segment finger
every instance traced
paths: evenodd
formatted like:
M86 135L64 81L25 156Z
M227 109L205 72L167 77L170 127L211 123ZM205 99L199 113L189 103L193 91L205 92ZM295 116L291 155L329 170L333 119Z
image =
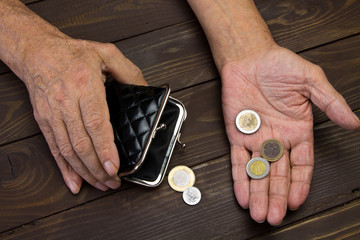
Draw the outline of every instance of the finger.
M114 78L116 80L122 83L129 84L142 85L146 86L148 85L144 78L140 69L122 54L120 50L116 46L112 44L106 44L99 48L101 56L105 64L105 72L109 72Z
M264 222L267 216L268 210L268 200L269 180L269 176L266 176L265 178L257 180L253 179L250 182L250 189L249 204L250 214L253 219L257 222L260 223ZM259 157L260 153L257 152L253 154L252 158Z
M310 189L310 185L312 177L314 165L314 156L313 141L308 142L303 142L293 147L291 153L290 157L291 163L291 183L289 192L288 203L288 207L293 210L299 208L305 201L309 193Z
M52 130L54 134L56 144L62 157L66 160L77 173L90 184L95 187L99 189L105 191L109 188L100 182L92 175L88 169L84 164L79 158L73 148L70 142L69 136L64 122L59 120L51 124Z
M92 141L85 128L80 114L80 110L81 109L77 108L70 111L63 112L64 121L69 134L70 141L76 154L81 160L93 176L100 182L113 189L116 189L120 187L120 179L117 175L117 171L118 167L114 166L113 162L105 162L103 166L102 163L99 159ZM106 167L107 171L103 168Z
M105 95L105 90L100 81L94 81L94 84L99 84L91 89L97 89L97 92L89 92L79 99L79 104L83 123L87 133L90 137L98 158L104 168L95 168L91 167L90 171L96 173L97 170L105 169L109 176L113 176L117 181L121 180L116 176L120 165L118 153L114 140L114 135L111 123ZM95 164L94 161L88 164Z
M289 156L289 152L284 149L284 153L282 157L277 161L271 164L270 176L269 191L269 208L267 217L267 221L272 225L279 225L282 221L286 214L287 208L287 202L290 183L290 171Z
M360 128L360 121L347 104L345 100L334 88L328 81L322 69L316 65L310 64L312 71L310 71L311 75L308 79L309 91L311 95L311 101L317 106L324 112L326 113L329 118L337 124L346 129L356 129Z
M82 179L73 169L66 161L61 155L59 150L56 145L55 139L51 129L48 125L40 125L39 123L40 128L43 133L46 140L49 146L51 152L54 157L57 164L62 174L64 180L66 184L70 190L73 194L78 194L81 188L82 183Z
M250 155L248 151L243 147L245 146L238 146L232 145L231 148L231 157L232 169L232 173L234 184L234 191L238 202L242 208L247 209L249 206L249 187L250 183L249 178L246 172L246 165L249 161L250 159Z

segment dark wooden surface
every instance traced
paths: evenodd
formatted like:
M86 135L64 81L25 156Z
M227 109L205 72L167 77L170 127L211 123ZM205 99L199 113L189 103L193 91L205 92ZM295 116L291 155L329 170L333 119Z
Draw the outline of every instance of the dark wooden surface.
M220 90L221 84L205 37L198 22L186 2L181 0L131 1L92 0L88 1L52 0L24 1L34 11L72 37L115 43L127 57L140 67L149 83L156 86L169 82L173 90L173 96L183 101L188 111L188 118L183 126L182 139L187 145L186 149L175 149L169 168L180 164L192 167L197 177L196 186L202 191L203 199L198 205L190 207L183 202L180 194L170 189L165 180L158 188L150 189L126 183L117 191L101 192L85 184L79 194L75 196L68 191L43 137L32 115L32 109L25 86L4 64L0 64L0 239L290 239L296 235L299 239L360 239L360 132L346 131L332 123L318 108L314 107L315 167L309 198L298 211L289 211L281 226L271 227L267 223L259 224L252 221L248 211L239 207L233 194L228 144L222 119ZM330 81L345 98L354 112L360 117L360 0L339 1L335 0L303 1L278 0L264 1L258 0L257 5L278 43L298 53L305 58L322 66Z

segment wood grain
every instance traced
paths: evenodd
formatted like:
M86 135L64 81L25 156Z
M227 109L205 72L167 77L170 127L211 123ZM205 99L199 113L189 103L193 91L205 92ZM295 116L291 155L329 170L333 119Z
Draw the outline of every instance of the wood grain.
M290 225L278 230L253 238L253 240L258 239L275 240L285 240L293 238L295 236L299 239L315 239L320 240L324 239L328 240L335 239L360 239L360 224L359 220L360 212L360 199L357 200L316 215L309 218Z
M1 174L2 186L0 193L0 206L7 206L5 210L0 211L1 215L7 216L0 225L5 229L16 226L25 222L41 218L83 202L91 201L95 197L102 196L102 194L86 185L80 198L74 198L68 193L44 140L40 135L22 141L6 145L0 148L1 161L3 165ZM169 168L180 164L198 167L199 164L207 165L206 160L217 158L230 152L221 115L220 96L220 84L217 80L178 92L174 96L180 98L188 107L190 118L185 122L182 133L182 141L188 145L186 149L176 148ZM313 207L318 210L324 209L323 203L330 200L334 203L348 200L353 194L347 190L359 187L359 176L350 176L344 179L345 171L338 172L338 166L351 172L360 170L359 162L360 154L358 147L360 142L360 132L349 132L336 127L330 122L316 126L315 131L315 155L316 163L321 165L315 172L314 180L318 179L320 183L328 181L329 175L334 180L341 182L335 192L332 185L327 185L311 191L316 194L316 200L321 200L318 206ZM7 157L11 152L10 160L17 156L19 163L16 168ZM43 179L47 179L50 183L43 186L38 191L34 191L43 183ZM52 196L53 192L47 189L58 189L60 195ZM26 189L28 185L22 185L24 179L33 179L28 180L30 191ZM40 198L45 206L37 204ZM22 194L24 198L19 198L17 194ZM95 195L87 196L89 191ZM342 167L346 161L350 162ZM8 189L9 184L12 188ZM51 205L48 209L47 204ZM32 208L33 204L37 207Z
M0 76L0 137L0 145L20 139L30 135L38 134L40 130L34 118L32 108L27 90L25 86L15 75L11 74L8 74Z
M69 0L58 0L56 4L50 1L41 1L30 5L31 9L65 33L75 38L106 42L113 42L170 26L183 22L195 19L193 14L186 1L173 0L139 1L130 1L92 0L91 2L84 0L73 1ZM279 44L296 52L352 35L360 32L360 13L360 5L355 1L320 0L315 2L311 0L294 1L282 0L273 0L271 1L256 1L258 9L266 21L275 39ZM0 62L0 74L10 70ZM200 26L196 20L196 27Z
M267 224L256 224L250 218L247 210L242 210L238 205L233 194L229 155L192 167L197 178L195 185L202 191L202 199L200 203L193 207L188 206L183 202L180 194L172 190L165 181L160 187L154 189L135 187L104 197L33 222L4 233L0 236L5 239L26 239L30 238L41 239L116 239L120 238L133 239L214 239L218 238L229 239L245 239L275 229ZM306 202L299 210L290 212L283 223L283 226L303 218L360 197L360 193L352 189L359 188L360 154L359 149L360 131L355 132L344 131L330 122L328 122L319 126L315 131L315 138L318 139L315 148L315 156L316 162L311 192ZM175 163L179 164L178 159L174 158ZM31 204L31 197L35 197L30 195L28 199ZM25 214L24 208L22 212L16 214Z
M152 1L142 0L135 1L119 0L115 1L111 0L79 0L75 1L69 0L57 0L56 4L52 1L41 1L27 6L33 11L66 34L74 38L105 42L113 42L147 32L196 18L186 1L172 0L156 0ZM0 73L8 70L3 63L0 67Z
M354 37L331 44L330 44L307 51L300 54L301 56L310 61L321 66L325 72L329 81L337 91L341 93L346 100L349 106L353 109L359 109L360 97L359 98L360 86L360 39L360 35ZM316 107L313 109L314 113L314 121L317 123L326 121L329 118Z
M272 227L267 224L257 224L252 221L247 210L241 210L233 194L229 149L224 127L221 108L221 84L204 34L186 2L177 0L132 1L92 0L65 0L51 1L23 0L36 12L71 36L105 42L113 42L135 63L143 70L144 75L151 85L171 84L174 96L184 102L188 111L188 118L183 127L181 140L187 144L187 149L175 148L170 167L181 164L191 166L197 177L196 185L202 191L203 197L199 205L191 207L184 204L179 193L172 191L164 180L159 188L151 189L124 183L120 190L101 192L85 184L78 196L73 196L67 188L32 115L32 111L25 86L12 73L2 74L10 70L0 64L0 239L193 239L226 239L263 238L287 239L294 236L317 237L357 237L360 193L360 131L346 131L336 126L318 109L314 107L315 167L309 198L298 211L290 211L280 227ZM358 0L322 0L318 1L306 0L297 1L279 0L268 1L258 0L256 3L278 43L297 52L307 59L322 66L330 81L360 117L359 81L360 69L360 5ZM334 229L331 233L327 230L328 220ZM348 206L341 205L353 201ZM338 218L345 219L340 224Z
M196 32L198 28L192 28L190 24L169 33L170 39L163 35L159 37L160 43L148 41L142 37L138 42L123 41L119 47L129 49L131 59L142 67L145 76L151 85L161 85L168 82L174 91L193 86L217 77L217 73L208 52L202 43L207 44ZM360 102L358 96L360 84L358 77L360 73L359 57L360 36L356 36L304 52L300 55L322 66L330 81L345 98L353 109L360 109ZM25 86L13 75L9 74L0 76L0 112L4 113L0 126L0 145L36 134L40 132L32 116L32 112ZM186 100L186 106L190 108L195 105L208 101L215 105L214 98L220 103L220 85L215 85L213 90L202 90L203 86L197 87L191 95L197 100ZM327 119L324 114L315 108L314 112L315 123L322 122ZM222 115L221 110L213 112L212 118L219 118L218 114ZM182 95L188 93L181 93L175 95L183 100ZM141 42L149 42L150 45L142 45ZM207 95L205 91L212 91L212 95ZM201 98L208 96L206 101ZM15 123L23 123L18 125Z
M76 196L72 195L64 183L60 172L54 160L42 135L40 135L8 145L0 148L0 214L1 218L0 223L0 232L18 225L41 218L45 215L62 211L73 206L111 193L111 192L104 193L88 186L83 189L80 194Z

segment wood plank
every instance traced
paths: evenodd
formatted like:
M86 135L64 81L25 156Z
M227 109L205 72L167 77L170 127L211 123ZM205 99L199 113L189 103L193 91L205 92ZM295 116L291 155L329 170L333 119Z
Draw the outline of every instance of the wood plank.
M42 217L46 215L60 211L70 207L111 193L111 191L104 193L88 186L84 188L78 196L74 196L67 188L64 183L59 170L54 160L42 135L40 135L8 145L0 148L0 214L1 218L0 223L0 232L13 227Z
M340 41L304 52L299 55L310 61L321 66L325 72L329 81L335 88L339 92L343 95L349 105L353 109L359 109L360 97L359 98L360 86L360 35ZM314 113L315 123L323 122L328 120L328 117L316 107L313 109Z
M145 35L138 41L124 41L118 46L127 50L131 59L141 67L146 78L151 85L161 85L168 82L174 91L175 91L218 77L209 53L207 49L205 39L199 28L190 23L169 31L169 35L159 35L158 40L153 40L154 36L150 36L149 40L144 39ZM359 62L360 54L360 36L356 36L301 53L302 56L321 65L328 76L330 81L345 98L353 109L360 109L358 94L360 86L358 79L360 72ZM40 132L32 115L32 110L25 87L13 74L0 76L0 112L5 113L0 118L0 145L36 134ZM220 86L216 85L212 91L212 96L202 91L202 87L197 87L195 91L200 91L194 95L196 100L186 100L186 106L190 108L204 101L202 96L208 96L207 100L213 103L212 97L216 95L220 105ZM318 109L314 108L315 123L323 122L328 118ZM213 112L215 118L220 112ZM182 93L175 95L181 98ZM143 44L145 42L150 45Z
M182 22L191 20L195 18L186 1L171 0L143 1L112 1L94 0L90 2L83 0L76 1L66 0L60 0L55 4L49 0L31 4L30 8L48 21L56 26L65 33L75 38L85 39L106 42L113 42ZM286 0L260 1L255 2L260 12L266 21L275 39L279 44L296 52L352 35L360 32L360 5L355 1L320 0L315 2L311 0L298 1L294 2ZM10 71L5 65L0 62L0 74Z
M326 240L335 239L360 239L360 224L359 220L360 212L360 199L356 200L344 205L310 217L309 218L290 225L278 230L277 230L252 239L280 240L284 239L285 240L293 238L295 235L297 239L328 239Z
M113 42L130 37L189 20L196 18L186 1L170 0L156 0L152 1L142 0L134 1L120 0L116 1L110 0L79 0L75 1L69 0L60 0L56 1L41 1L27 6L33 11L68 35L74 38L98 41L103 42ZM10 70L2 63L0 65L0 74Z
M38 125L34 118L32 108L27 90L25 86L16 76L12 74L8 74L0 77L0 113L0 145L19 139L36 134L40 132Z
M6 145L0 148L0 159L3 164L1 178L10 182L1 183L13 186L10 190L6 186L0 190L0 206L7 206L7 210L0 213L6 217L6 221L0 224L5 229L9 228L9 224L13 227L28 221L39 218L39 214L44 216L78 204L75 200L80 198L71 198L68 193L55 164L51 165L45 161L53 161L45 142L41 135L21 141ZM178 92L173 95L183 101L188 108L189 117L185 122L182 133L182 141L188 145L186 149L175 149L170 168L176 165L182 164L190 166L194 166L229 153L229 148L223 124L220 102L220 81L213 81L205 84ZM335 127L331 128L332 123L326 123L316 127L315 135L316 145L315 144L317 162L327 165L330 153L332 158L341 158L345 162L342 155L346 153L348 158L359 159L357 148L360 140L359 136L351 137L353 133L345 131ZM36 187L45 179L49 179L50 186L45 186L39 192L33 191L25 191L22 184L25 179L32 179L31 187ZM80 199L85 202L102 195L102 194L86 185ZM7 156L11 153L15 156L19 156L18 165L10 164ZM49 202L51 207L47 208L36 205L39 198ZM52 196L52 191L48 191L48 187L59 190L59 197ZM37 207L24 210L22 201L26 201L28 205ZM27 192L23 198L10 198L22 192ZM328 170L318 173L322 178L326 178L328 174ZM29 164L24 167L25 159L30 159ZM89 191L95 195L87 196ZM43 160L47 164L42 164ZM331 188L326 190L331 192ZM323 195L328 198L328 194ZM317 195L321 196L322 192ZM345 137L349 134L349 138Z
M81 192L78 198L74 197L68 192L44 139L41 134L40 135L0 147L0 206L7 207L4 209L0 207L0 215L8 217L0 219L0 232L10 228L39 218L71 207L74 205L91 200L104 194L86 185ZM208 94L199 104L191 104L192 107L188 109L188 114L193 117L187 119L184 125L182 133L182 139L187 145L186 149L176 148L173 155L173 159L178 159L178 161L172 161L169 167L171 168L180 161L184 164L191 166L222 155L228 153L228 145L221 113L219 85L217 80L196 89L202 90L201 94L208 92ZM191 101L198 100L200 95L194 96L193 89L189 89L174 94L175 97L179 98L187 104ZM49 182L43 188L36 190L43 180L47 178ZM39 198L43 202L44 206L38 204ZM30 208L24 211L24 205L26 205ZM57 195L53 195L55 188ZM213 96L214 90L217 94ZM46 189L50 187L50 192ZM28 184L23 185L24 181Z
M192 167L197 178L195 185L202 191L202 200L198 205L191 207L182 202L181 194L170 189L166 182L154 189L139 187L134 187L70 209L30 223L3 233L0 237L7 239L19 239L40 238L63 239L73 238L80 239L118 239L119 237L129 239L181 239L214 239L218 238L231 239L242 239L252 237L276 228L265 224L256 224L250 218L247 210L242 210L238 205L233 194L229 155ZM360 154L359 149L360 131L345 131L330 122L326 122L315 129L316 144L315 149L316 162L312 187L308 200L299 210L290 212L283 223L285 225L320 212L351 200L360 198L360 192L353 189L359 189ZM184 164L175 157L173 160L175 164ZM20 214L18 218L26 212L26 206ZM47 180L45 188L52 187ZM70 201L66 196L62 201ZM36 168L42 168L42 164ZM29 204L33 201L29 198Z

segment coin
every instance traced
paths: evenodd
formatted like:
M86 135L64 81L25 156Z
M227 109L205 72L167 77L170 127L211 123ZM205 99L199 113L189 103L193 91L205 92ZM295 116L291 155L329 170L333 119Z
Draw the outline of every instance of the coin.
M266 159L262 158L258 157L260 158L254 158L249 161L246 167L247 174L252 178L255 179L261 179L267 176L270 170L270 165L268 161Z
M181 165L173 168L169 173L168 178L168 182L171 188L175 190L175 191L182 192L186 189L193 186L195 182L195 174L189 167Z
M269 140L264 141L262 145L260 150L262 157L271 162L274 162L278 160L282 157L283 153L283 147L281 143L277 140L273 139L269 139Z
M255 132L260 128L261 122L260 116L254 111L252 110L243 110L237 115L236 120L236 125L240 132L247 134L251 134Z
M195 187L188 187L183 193L183 198L184 202L188 204L189 205L195 205L199 203L201 199L201 193L199 189Z

